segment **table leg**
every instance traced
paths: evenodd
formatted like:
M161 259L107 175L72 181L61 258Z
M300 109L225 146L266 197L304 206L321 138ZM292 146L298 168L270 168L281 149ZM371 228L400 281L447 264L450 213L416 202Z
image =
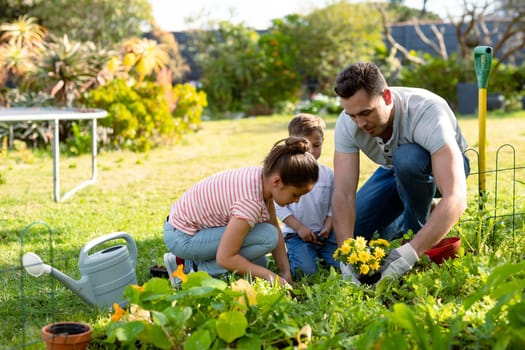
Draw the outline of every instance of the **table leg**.
M59 162L60 155L59 142L59 120L54 118L53 123L53 176L54 198L55 202L60 202L60 185Z
M92 179L91 179L93 182L96 181L97 175L97 123L97 119L93 117L92 124Z
M75 193L79 190L88 186L95 183L97 175L97 135L96 131L97 125L97 121L95 117L92 120L92 174L91 179L82 182L72 189L65 193L59 201L64 201L68 199Z

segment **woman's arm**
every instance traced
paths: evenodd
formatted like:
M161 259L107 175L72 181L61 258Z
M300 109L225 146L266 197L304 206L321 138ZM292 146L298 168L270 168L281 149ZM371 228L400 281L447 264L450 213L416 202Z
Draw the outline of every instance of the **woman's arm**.
M276 226L278 233L278 241L276 246L272 252L272 255L278 267L279 271L279 276L287 283L283 283L284 281L280 280L281 284L291 283L292 279L289 261L286 250L284 240L276 214L275 209L274 201L270 199L268 207L270 218L269 222L275 226Z

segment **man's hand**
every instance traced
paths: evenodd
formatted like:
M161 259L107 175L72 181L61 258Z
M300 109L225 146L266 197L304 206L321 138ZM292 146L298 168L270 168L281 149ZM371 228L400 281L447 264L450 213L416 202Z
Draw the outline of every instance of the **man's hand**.
M349 264L345 264L341 262L340 267L342 275L343 280L348 280L352 282L357 285L360 285L361 283L358 278L358 276L355 272L353 266Z
M391 251L385 259L385 261L379 271L381 274L380 280L390 275L395 275L399 277L411 269L414 265L419 259L416 252L409 243L405 243L405 244Z

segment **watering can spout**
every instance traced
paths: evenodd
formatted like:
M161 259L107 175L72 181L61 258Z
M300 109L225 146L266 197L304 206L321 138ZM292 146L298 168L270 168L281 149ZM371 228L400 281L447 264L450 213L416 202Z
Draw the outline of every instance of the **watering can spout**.
M83 277L79 280L75 280L49 265L43 263L42 259L36 254L32 252L29 252L23 255L23 265L26 271L31 275L35 277L38 277L44 274L50 275L57 279L87 303L93 305L95 304L95 297L90 288L87 278Z
M54 277L60 281L64 285L72 291L83 300L87 303L91 305L95 305L96 303L95 296L92 289L87 277L83 276L80 280L77 281L66 275L62 272L52 267L50 275Z

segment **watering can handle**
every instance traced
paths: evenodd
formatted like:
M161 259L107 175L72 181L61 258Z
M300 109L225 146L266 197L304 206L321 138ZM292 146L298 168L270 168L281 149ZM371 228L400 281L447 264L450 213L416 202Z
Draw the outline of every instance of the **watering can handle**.
M115 233L110 233L103 236L97 238L89 242L82 247L79 258L79 266L81 263L87 256L90 250L103 243L112 240L121 238L126 240L128 246L130 250L130 255L134 269L136 266L137 254L137 250L135 242L129 234L125 232L113 232Z
M474 50L474 62L475 70L477 78L478 88L487 88L488 84L488 79L491 68L493 51L492 47L488 46L477 46Z

